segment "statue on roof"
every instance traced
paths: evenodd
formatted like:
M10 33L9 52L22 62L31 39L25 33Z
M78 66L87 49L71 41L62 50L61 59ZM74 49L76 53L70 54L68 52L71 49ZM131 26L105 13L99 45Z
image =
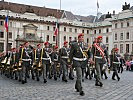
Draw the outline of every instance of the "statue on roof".
M105 18L112 18L111 15L112 14L108 12L108 14L106 14Z
M130 2L128 5L125 1L125 5L122 5L122 10L126 10L130 9Z

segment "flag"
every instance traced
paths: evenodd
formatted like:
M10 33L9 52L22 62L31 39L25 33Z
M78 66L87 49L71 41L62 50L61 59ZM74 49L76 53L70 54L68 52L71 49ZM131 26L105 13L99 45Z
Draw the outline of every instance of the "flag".
M8 16L7 14L5 21L5 27L7 33L8 31Z
M97 8L99 8L99 5L98 0L97 1Z
M56 22L56 25L54 35L57 36L58 34L58 22Z

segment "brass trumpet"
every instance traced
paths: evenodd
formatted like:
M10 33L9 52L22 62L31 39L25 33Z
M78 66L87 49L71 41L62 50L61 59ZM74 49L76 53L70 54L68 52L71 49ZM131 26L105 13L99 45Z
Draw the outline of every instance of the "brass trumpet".
M40 60L37 66L38 71L40 71L42 68L42 60Z
M87 55L88 50L83 50L83 56L87 58L88 58L88 53Z

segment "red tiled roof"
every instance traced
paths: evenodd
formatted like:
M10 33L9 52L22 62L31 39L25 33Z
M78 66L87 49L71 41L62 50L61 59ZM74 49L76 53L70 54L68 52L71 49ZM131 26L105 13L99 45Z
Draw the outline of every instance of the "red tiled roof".
M59 11L58 9L54 9L48 8L40 7L29 5L20 4L14 3L9 3L9 4L8 6L8 2L6 2L0 1L0 10L9 10L16 13L22 13L23 14L27 12L32 13L33 13L39 16L43 16L47 17L48 16L52 16L56 18L61 18L63 13L64 13L64 10Z

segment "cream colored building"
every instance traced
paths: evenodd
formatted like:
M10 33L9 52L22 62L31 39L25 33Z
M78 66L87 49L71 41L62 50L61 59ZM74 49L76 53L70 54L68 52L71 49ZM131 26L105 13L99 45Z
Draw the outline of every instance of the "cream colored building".
M9 48L15 47L19 47L19 45L24 43L25 41L29 41L32 45L36 46L36 44L46 42L44 41L48 41L53 45L57 44L56 43L56 39L54 35L54 33L56 25L57 20L58 20L59 26L59 46L62 47L65 40L69 42L76 39L79 33L84 33L84 41L87 43L92 44L94 40L94 38L100 35L104 36L103 37L103 42L107 47L110 53L112 48L117 45L118 48L120 48L120 54L124 54L126 50L126 45L129 44L129 53L131 53L133 49L133 19L133 11L131 10L125 10L119 13L120 14L114 14L110 16L112 17L106 17L106 14L101 16L99 19L97 17L93 16L83 16L75 15L68 11L46 8L20 4L3 2L4 1L0 1L0 52L5 51L6 51L6 33L4 27L4 21L7 14L7 11L9 11ZM120 34L123 33L123 40L120 40ZM126 35L129 31L129 39L126 38ZM115 34L117 34L117 40L115 40ZM123 23L123 27L121 27L120 23ZM129 25L127 28L127 23L129 23ZM115 28L116 23L117 24L117 28ZM123 47L123 51L122 53L122 49Z
M112 27L113 43L114 47L120 48L119 49L119 53L121 54L125 54L126 52L130 54L131 54L132 51L133 53L133 10L125 10L121 12L116 15L112 18Z

